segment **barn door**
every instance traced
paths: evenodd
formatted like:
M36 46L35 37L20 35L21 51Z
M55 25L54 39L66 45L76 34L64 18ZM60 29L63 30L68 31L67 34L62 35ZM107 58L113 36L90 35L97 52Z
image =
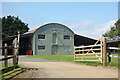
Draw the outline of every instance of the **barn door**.
M53 33L52 42L53 40L52 51L52 55L56 55L58 51L57 38L57 37L56 33Z
M57 45L53 45L52 48L52 55L57 55L58 51L58 46Z

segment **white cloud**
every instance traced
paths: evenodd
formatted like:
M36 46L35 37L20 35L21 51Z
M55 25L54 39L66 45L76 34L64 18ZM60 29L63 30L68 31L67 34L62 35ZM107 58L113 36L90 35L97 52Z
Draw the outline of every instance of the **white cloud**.
M82 28L84 28L88 26L95 21L91 20L83 20L85 21L73 22L68 23L70 22L66 22L66 24L70 26L70 28L79 28L77 27Z
M98 38L107 31L110 30L110 27L113 26L116 21L114 20L107 22L103 24L101 24L95 25L93 30L95 30L91 32L92 34L90 35L96 38Z
M113 20L102 24L93 25L94 21L95 20L86 20L77 22L72 23L74 22L70 23L64 23L67 24L68 28L69 27L77 34L88 37L95 39L99 39L102 34L109 30L112 25L115 25L113 24L117 21Z

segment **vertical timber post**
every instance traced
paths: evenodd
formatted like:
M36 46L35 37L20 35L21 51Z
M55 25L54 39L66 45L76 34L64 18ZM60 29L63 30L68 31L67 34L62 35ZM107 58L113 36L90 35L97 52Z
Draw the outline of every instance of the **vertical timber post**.
M84 47L83 49L83 54L82 59L84 63Z
M107 50L106 46L107 48L106 38L104 38L103 43L103 66L106 66L107 58L106 53L106 48Z
M15 46L13 42L12 46L13 46L12 50L13 58L13 67L14 65L14 56L15 48L14 50ZM14 43L14 40L13 41Z
M74 61L76 64L76 59L75 50L75 46L74 48Z
M16 66L16 61L17 59L16 58L17 54L16 56L17 52L17 39L16 37L13 41L13 47L14 45L13 52L13 64L15 68Z
M13 53L13 64L15 68L16 66L16 54L15 56L16 52L16 49L14 48L16 48L14 44Z
M111 54L111 50L109 50L108 57L108 64L112 63L111 62L111 58L110 56Z
M101 35L101 63L103 63L103 37Z
M4 57L7 58L7 43L5 43L4 47L5 45L5 48L4 51L5 49L4 53ZM5 68L9 67L8 66L8 62L6 58L4 65L5 63Z
M18 64L19 54L19 49L20 37L20 32L18 30L18 37L17 41L18 39L17 44L17 59L16 64Z

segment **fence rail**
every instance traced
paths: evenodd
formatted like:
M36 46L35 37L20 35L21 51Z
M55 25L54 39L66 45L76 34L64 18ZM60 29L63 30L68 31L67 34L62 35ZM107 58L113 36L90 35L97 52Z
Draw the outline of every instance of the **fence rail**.
M106 64L106 39L105 38L103 39L101 35L101 38L93 45L82 46L74 47L74 59L75 63L77 61L84 61L82 62L87 61L99 61L104 64L102 65L105 66ZM100 44L97 43L101 42L100 43Z
M111 59L112 57L116 58L120 58L119 54L118 56L112 55L111 54L111 50L120 50L120 48L116 47L107 47L108 53L107 57L108 55L108 63L111 63Z
M92 47L103 46L100 44L96 45L94 45L82 46L74 47L77 48L85 48Z
M107 49L119 50L120 50L120 48L116 47L107 47Z
M101 50L101 48L96 48L98 49L85 49L84 51L94 50L95 51ZM80 52L84 50L82 50L75 50L75 52Z
M102 38L102 36L94 45L80 46L74 47L74 59L75 63L77 61L84 61L82 62L87 61L101 61L102 64L103 62L103 66L106 66L107 60L107 55L108 57L108 63L112 62L111 61L111 57L113 57L120 58L120 56L117 56L111 55L111 50L120 50L120 48L116 47L107 47L107 42L106 38ZM100 41L100 44L97 43ZM107 53L108 50L108 55Z
M0 48L1 49L5 50L4 51L4 58L0 59L0 61L4 61L4 64L5 68L1 70L3 71L9 68L11 67L9 67L8 66L8 61L9 59L13 59L13 66L12 67L16 67L18 63L18 59L19 49L19 43L20 33L18 31L18 38L15 38L13 41L12 46L8 46L6 42L3 47ZM13 55L12 56L8 56L8 49L12 49L12 53Z
M0 61L9 60L7 59L12 59L13 57L14 56L9 56L11 57L8 57L0 59Z

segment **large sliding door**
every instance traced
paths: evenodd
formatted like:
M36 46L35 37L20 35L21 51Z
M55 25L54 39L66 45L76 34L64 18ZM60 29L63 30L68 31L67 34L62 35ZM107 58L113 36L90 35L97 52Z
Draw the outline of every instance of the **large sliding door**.
M58 46L57 45L53 45L52 48L52 55L57 55L58 53Z
M52 44L52 55L57 55L58 51L57 38L56 32L55 34L54 32L52 39L53 43Z

